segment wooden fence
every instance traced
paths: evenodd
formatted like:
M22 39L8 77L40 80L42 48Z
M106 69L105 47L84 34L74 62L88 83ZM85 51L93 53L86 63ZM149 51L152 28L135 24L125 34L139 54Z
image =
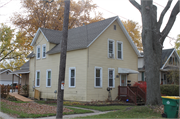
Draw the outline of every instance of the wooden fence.
M7 96L7 94L8 96L11 88L11 86L10 85L6 85L2 84L4 85L0 85L1 92L1 96L2 98L6 98Z
M34 98L40 100L40 91L39 91L35 89L34 96Z

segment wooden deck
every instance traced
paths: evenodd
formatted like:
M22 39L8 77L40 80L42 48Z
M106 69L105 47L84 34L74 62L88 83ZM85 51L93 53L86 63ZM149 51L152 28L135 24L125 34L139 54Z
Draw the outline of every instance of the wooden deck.
M16 99L26 102L32 102L33 100L27 98L18 94L18 92L12 92L14 93L9 93L10 96L14 96Z

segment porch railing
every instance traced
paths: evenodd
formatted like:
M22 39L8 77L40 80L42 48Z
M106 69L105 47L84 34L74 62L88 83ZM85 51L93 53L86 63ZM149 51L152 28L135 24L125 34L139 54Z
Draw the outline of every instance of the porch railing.
M18 85L18 94L26 96L30 95L29 94L29 85L22 85L24 86Z
M0 91L1 95L0 93L1 97L6 98L7 94L8 96L11 88L11 86L10 85L6 85L2 84L4 85L0 85L1 93Z

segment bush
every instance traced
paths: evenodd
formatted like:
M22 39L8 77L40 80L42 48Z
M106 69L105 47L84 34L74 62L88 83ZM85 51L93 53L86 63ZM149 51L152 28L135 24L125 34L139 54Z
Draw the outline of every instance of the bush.
M12 101L17 101L17 99L13 96L8 95L6 98L7 100Z
M142 81L143 82L137 82L132 86L138 86L140 88L146 93L147 86L146 82Z
M168 84L166 85L161 85L160 87L161 91L161 95L162 94L169 96L179 96L179 85Z

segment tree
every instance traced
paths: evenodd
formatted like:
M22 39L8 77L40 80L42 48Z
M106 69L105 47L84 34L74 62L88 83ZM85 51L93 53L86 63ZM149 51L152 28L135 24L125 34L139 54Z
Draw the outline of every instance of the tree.
M40 0L34 1L36 0L22 0L21 2L22 6L25 10L24 13L15 13L11 20L15 26L19 27L22 31L27 32L28 40L28 42L33 40L34 34L35 34L39 27L62 31L62 27L64 14L64 0L54 0L56 1L50 3ZM69 24L69 29L81 26L83 25L83 23L87 24L99 21L104 19L101 13L95 11L96 7L97 8L96 4L92 4L92 0L87 0L84 2L80 1L76 2L72 0L70 5L71 7L70 11ZM90 13L94 12L95 17L92 17L91 18Z
M28 46L28 44L25 39L27 39L26 38L23 33L19 31L15 37L14 30L9 27L3 24L1 24L0 29L0 62L0 67L6 69L17 70L23 64L24 64L27 54L29 54L29 50L31 50L31 47Z
M62 34L61 49L60 63L59 68L59 73L58 88L58 94L57 107L57 111L56 118L62 118L63 116L63 101L64 93L64 89L61 89L61 83L64 82L65 76L66 60L67 45L68 33L68 29L69 17L70 1L71 0L67 0L63 1L65 2L64 14L63 29Z
M168 0L168 2L166 6L160 15L160 17L158 21L157 20L157 7L153 4L153 0L141 0L141 5L134 0L129 0L140 12L141 14L143 27L142 25L142 39L144 56L145 66L145 70L147 86L147 97L146 104L149 105L160 105L161 103L160 90L160 86L159 71L161 62L162 50L163 44L166 37L170 31L176 19L176 17L179 12L180 0L178 0L173 9L169 18L168 22L162 31L160 31L161 26L164 18L164 16L170 7L172 2L172 0Z
M175 43L175 49L176 49L179 56L180 56L180 33L177 37L177 39Z
M143 50L142 45L140 31L140 27L138 23L131 20L127 20L129 21L122 21L123 24L129 34L137 47L139 51L142 51Z

